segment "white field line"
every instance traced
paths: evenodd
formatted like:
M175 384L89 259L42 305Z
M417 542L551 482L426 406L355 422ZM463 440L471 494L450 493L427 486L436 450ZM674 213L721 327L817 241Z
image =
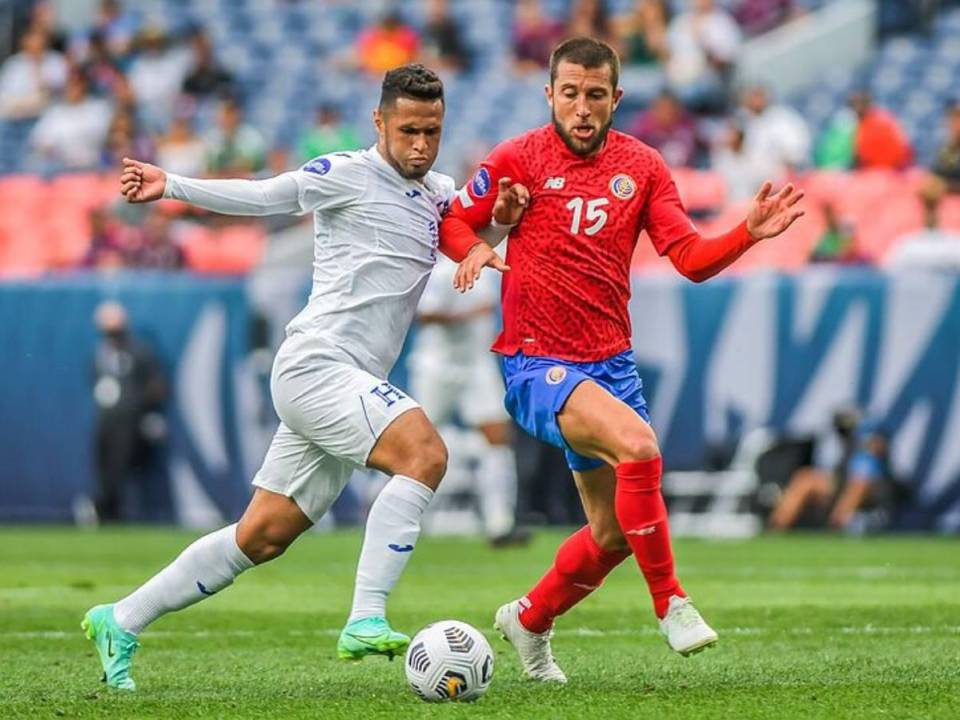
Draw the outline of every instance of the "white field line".
M863 626L845 626L838 628L793 627L782 631L775 628L761 627L717 627L720 635L752 636L777 635L805 636L834 634L860 636L879 635L960 635L960 625L948 625L880 626L868 624ZM566 629L558 629L555 635L559 637L585 637L596 638L646 636L657 635L658 631L651 627L644 628L604 630L582 627ZM223 637L253 637L263 635L262 631L247 630L199 631L160 631L147 631L146 637L160 639ZM79 629L71 632L58 630L40 631L0 631L0 638L21 639L74 640L83 637ZM290 630L283 634L290 637L338 637L341 631L340 627L310 630ZM497 633L485 630L484 635L494 637ZM279 633L271 631L274 636Z

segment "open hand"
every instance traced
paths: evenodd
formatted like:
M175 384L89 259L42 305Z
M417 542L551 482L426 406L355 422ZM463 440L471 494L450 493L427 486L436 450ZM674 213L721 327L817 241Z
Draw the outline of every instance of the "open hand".
M519 183L512 184L510 177L502 177L498 183L498 195L493 208L493 218L499 225L506 226L514 225L519 222L530 200L530 194L526 187Z
M510 269L493 249L486 242L481 242L473 246L456 270L454 278L454 288L463 293L472 288L484 267L490 267L504 273Z
M752 202L747 217L747 229L751 236L757 239L764 239L774 237L782 233L804 214L803 210L794 206L804 197L804 192L795 188L793 184L787 184L778 193L771 195L772 183L766 180Z
M121 176L121 194L131 203L143 203L158 200L163 197L166 184L166 172L159 167L128 158L124 158Z

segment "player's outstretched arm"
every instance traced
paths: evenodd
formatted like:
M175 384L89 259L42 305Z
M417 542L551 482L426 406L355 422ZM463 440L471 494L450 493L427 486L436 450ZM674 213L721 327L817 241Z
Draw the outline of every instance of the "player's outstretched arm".
M788 184L777 193L771 195L773 186L770 181L765 181L752 202L746 220L747 229L751 236L759 240L771 238L781 234L797 220L804 215L804 210L796 206L804 196L804 192Z
M258 216L274 214L291 214L301 212L299 197L299 187L293 173L284 173L275 177L259 181L240 179L194 179L167 173L160 167L124 157L121 178L121 192L130 203L144 203L166 198L180 200L221 214Z
M684 236L667 246L666 253L675 267L686 277L696 282L707 280L728 267L759 241L780 235L805 213L801 208L796 207L805 194L789 183L776 194L772 194L772 183L765 182L752 202L745 221L729 232L717 237L705 238L691 228Z

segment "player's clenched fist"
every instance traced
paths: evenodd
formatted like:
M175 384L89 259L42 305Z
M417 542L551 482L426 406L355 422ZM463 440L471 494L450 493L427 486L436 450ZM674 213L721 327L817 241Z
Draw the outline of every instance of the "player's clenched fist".
M140 203L158 200L163 197L166 184L166 172L159 167L128 158L124 158L120 181L122 195L131 203Z
M529 192L525 186L519 183L512 184L510 177L503 177L498 180L498 196L493 207L493 218L500 225L513 225L519 222L530 200Z
M493 249L485 242L480 242L472 247L467 255L459 265L454 277L454 287L462 293L472 289L483 268L488 266L504 273L510 269Z

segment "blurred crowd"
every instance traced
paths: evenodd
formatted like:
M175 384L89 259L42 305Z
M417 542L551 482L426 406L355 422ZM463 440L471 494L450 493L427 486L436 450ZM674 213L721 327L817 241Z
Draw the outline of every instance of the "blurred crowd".
M197 23L171 29L136 11L136 2L102 0L90 26L79 32L63 32L51 1L17 3L14 52L0 64L0 123L29 127L22 170L46 176L67 172L114 171L124 156L132 156L188 176L258 176L279 173L322 153L357 148L368 134L341 120L342 109L331 103L316 107L313 122L294 141L279 145L246 117L242 82L223 61L206 28ZM785 181L803 169L904 169L916 162L908 136L895 115L872 100L868 91L852 92L847 105L818 136L803 117L767 86L734 87L731 74L743 41L793 20L820 3L814 0L640 0L612 3L601 0L570 0L565 19L547 10L556 5L537 0L515 0L511 30L512 68L517 76L544 72L552 48L564 37L583 34L604 38L618 49L628 71L654 74L662 89L647 107L618 121L622 128L658 149L672 167L709 170L723 179L728 203L750 197L763 180ZM378 20L360 30L350 49L327 59L333 68L375 77L398 64L419 60L453 75L471 72L475 57L447 0L426 0L415 24L405 13L405 3L390 4ZM91 246L82 263L93 267L139 266L172 268L185 262L176 237L182 210L161 206L137 213L117 213L96 208L90 220ZM944 196L960 191L960 102L954 100L946 110L947 139L919 190L927 211L927 230L937 230L937 207ZM855 262L860 259L842 218L827 205L822 209L826 228L812 255L813 260ZM910 16L920 30L936 8L936 2L898 3L920 9ZM189 221L216 225L216 220L193 215Z

